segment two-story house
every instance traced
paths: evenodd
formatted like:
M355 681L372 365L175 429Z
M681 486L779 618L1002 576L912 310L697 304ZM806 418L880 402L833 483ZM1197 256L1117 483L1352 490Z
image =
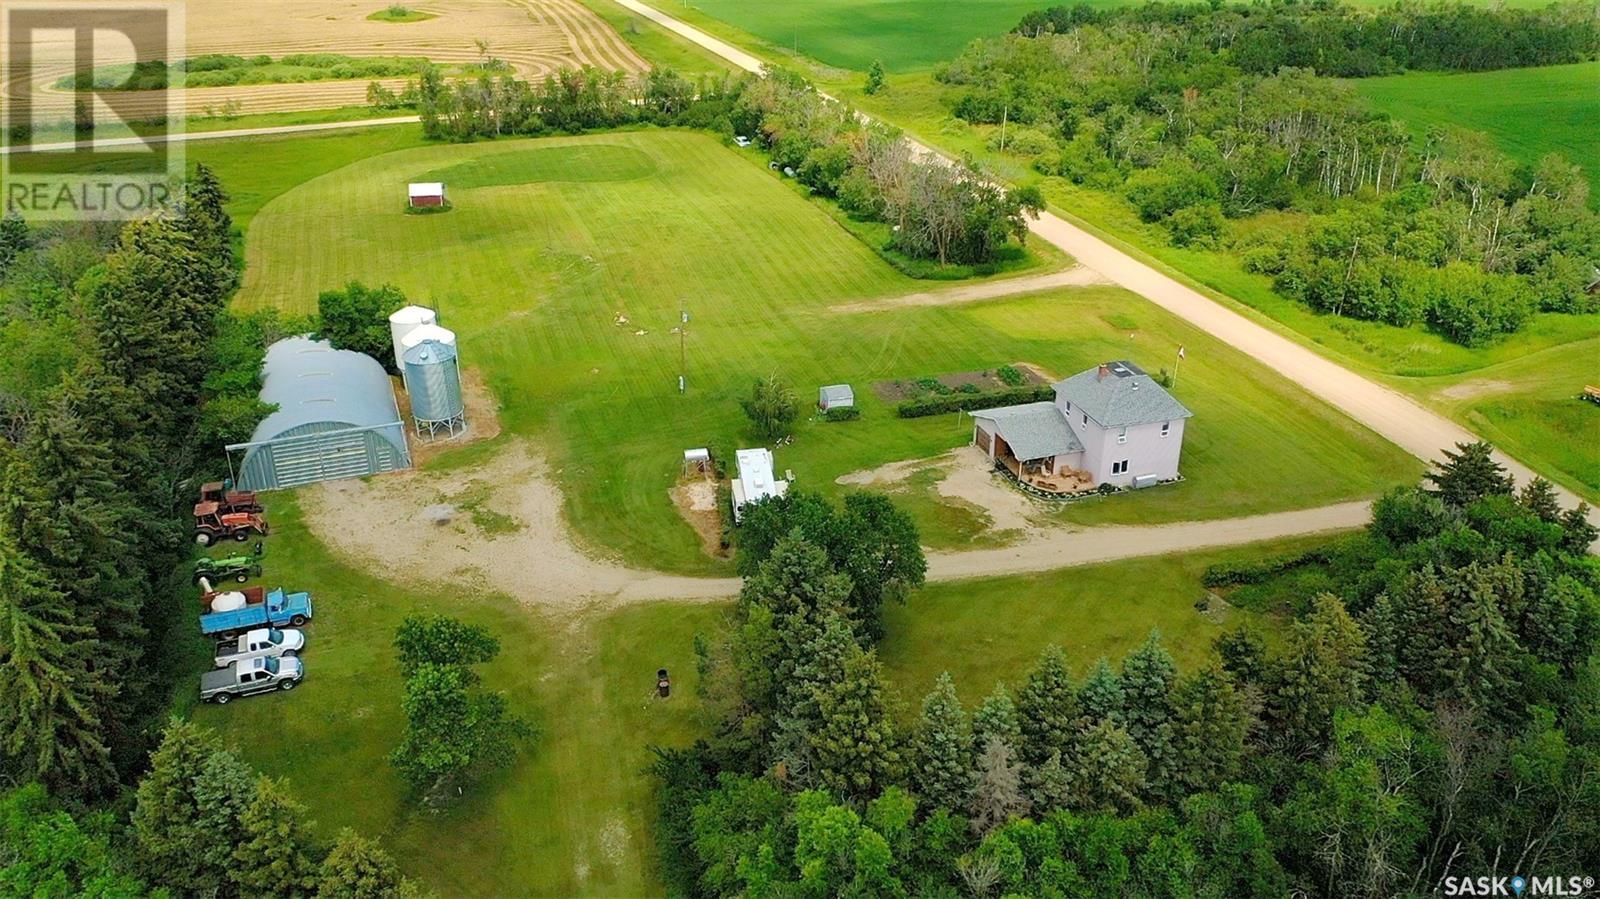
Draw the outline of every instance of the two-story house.
M1020 477L1047 489L1068 490L1108 483L1121 487L1143 487L1178 478L1185 422L1193 414L1132 361L1108 362L1055 383L1055 401L971 411L974 422L973 443L993 461L1004 465Z

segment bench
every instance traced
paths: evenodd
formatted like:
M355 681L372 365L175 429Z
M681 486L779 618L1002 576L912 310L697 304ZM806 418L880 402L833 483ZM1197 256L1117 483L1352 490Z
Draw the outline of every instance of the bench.
M1592 385L1585 385L1581 398L1593 403L1600 404L1600 387Z

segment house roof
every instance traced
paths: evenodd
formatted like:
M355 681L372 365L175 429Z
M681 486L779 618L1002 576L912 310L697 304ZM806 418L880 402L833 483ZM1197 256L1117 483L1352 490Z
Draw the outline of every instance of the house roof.
M1071 402L1074 412L1084 412L1104 428L1117 428L1156 422L1163 422L1190 417L1194 414L1136 365L1127 361L1115 361L1074 375L1055 384L1058 401Z
M995 422L997 434L1011 447L1012 452L1019 460L1028 461L1052 456L1082 452L1084 446L1069 426L1063 414L1052 402L1043 401L1033 403L979 410L970 413L972 417Z

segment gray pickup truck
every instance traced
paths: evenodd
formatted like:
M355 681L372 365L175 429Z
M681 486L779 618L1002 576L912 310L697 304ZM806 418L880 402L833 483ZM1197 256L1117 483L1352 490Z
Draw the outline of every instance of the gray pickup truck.
M303 677L302 662L296 656L262 657L229 663L227 667L202 673L199 697L204 701L226 704L235 697L276 690L289 690L294 688Z

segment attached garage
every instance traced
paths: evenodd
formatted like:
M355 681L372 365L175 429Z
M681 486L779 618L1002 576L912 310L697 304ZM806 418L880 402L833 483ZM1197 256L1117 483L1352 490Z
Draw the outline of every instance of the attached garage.
M364 354L332 348L327 342L298 337L282 340L270 346L265 356L261 400L279 407L258 425L250 442L227 446L231 461L238 458L236 477L239 489L255 491L294 487L321 481L363 476L410 467L405 433L388 376L378 362Z

